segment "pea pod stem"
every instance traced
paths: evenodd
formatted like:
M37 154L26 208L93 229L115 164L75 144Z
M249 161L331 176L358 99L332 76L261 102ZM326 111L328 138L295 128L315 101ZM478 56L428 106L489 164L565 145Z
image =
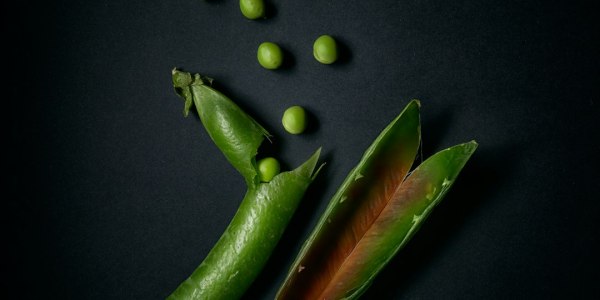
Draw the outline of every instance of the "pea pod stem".
M269 132L226 96L211 87L212 79L198 74L193 74L174 69L172 73L175 92L185 99L184 110L184 115L187 116L192 107L195 107L202 123L210 137L232 165L245 179L248 186L252 186L260 183L256 166L255 156L265 137L270 137Z
M278 174L269 182L260 182L255 158L258 148L268 134L266 130L228 98L208 85L211 81L197 74L192 74L174 69L172 74L175 90L185 101L184 112L185 116L194 105L209 136L231 164L245 179L248 188L237 212L223 234L200 265L194 271L167 299L237 299L241 297L265 265L310 183L314 180L320 169L315 170L320 154L320 148L305 162L294 170Z

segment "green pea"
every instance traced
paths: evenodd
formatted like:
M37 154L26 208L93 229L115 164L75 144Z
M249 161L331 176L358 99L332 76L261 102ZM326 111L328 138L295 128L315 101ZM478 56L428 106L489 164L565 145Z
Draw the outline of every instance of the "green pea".
M267 157L258 161L257 166L258 164L258 168L260 179L263 182L270 182L280 171L280 165L278 161L274 158L272 157Z
M313 54L316 60L323 64L330 64L336 61L338 56L337 51L337 45L335 40L331 36L327 35L323 35L315 40L313 47Z
M267 69L276 69L281 66L283 59L283 54L281 48L277 44L270 42L264 42L259 45L257 56L258 60L261 66Z
M295 134L300 134L305 130L306 126L306 113L303 107L299 106L294 106L287 108L283 115L282 122L283 126L288 133Z
M239 5L240 5L240 9L242 13L246 18L251 19L257 19L265 16L265 8L264 1L262 0L240 0Z

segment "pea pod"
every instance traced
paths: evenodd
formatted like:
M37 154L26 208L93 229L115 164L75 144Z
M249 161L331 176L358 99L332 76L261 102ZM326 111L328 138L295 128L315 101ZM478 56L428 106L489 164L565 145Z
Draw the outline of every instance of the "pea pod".
M265 137L270 137L269 133L251 117L238 107L235 103L218 91L210 87L212 79L196 74L192 74L174 69L172 73L173 82L176 92L185 100L184 109L184 116L188 115L191 108L195 106L202 123L211 138L227 159L242 175L249 186L255 186L259 181L255 158L258 149Z
M277 295L277 299L355 299L364 293L377 274L408 241L414 234L433 208L442 199L477 146L474 141L449 148L435 154L409 173L420 144L419 102L415 100L408 104L401 114L388 125L367 150L358 164L349 174L330 202L315 228L301 249Z
M175 90L185 100L184 115L188 114L191 107L195 106L203 125L211 138L229 161L245 179L248 189L234 217L223 234L204 260L186 280L170 295L167 299L235 299L240 298L264 266L286 227L305 191L318 172L315 168L319 157L320 148L310 158L296 169L278 174L268 183L260 182L255 158L258 148L264 139L269 136L268 132L227 97L209 86L211 80L196 74L192 74L174 69L172 73Z

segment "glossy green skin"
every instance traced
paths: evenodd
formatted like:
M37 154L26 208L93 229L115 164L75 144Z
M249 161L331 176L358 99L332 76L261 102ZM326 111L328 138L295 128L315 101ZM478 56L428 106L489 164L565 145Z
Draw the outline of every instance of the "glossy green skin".
M337 60L338 56L337 44L335 40L331 36L327 35L322 35L314 41L313 50L313 54L316 60L323 64L331 64Z
M262 159L257 163L261 182L270 182L280 171L280 165L278 161L274 158L272 157L267 157Z
M284 128L288 133L295 134L299 134L303 132L306 128L306 113L304 109L300 106L292 106L287 109L284 113L282 119L282 124Z
M251 19L257 19L265 16L265 5L263 0L240 0L239 5L240 5L240 9L242 13L246 18Z
M316 151L309 159L295 170L278 174L268 183L260 183L255 157L258 148L268 132L229 99L207 85L211 80L198 75L179 71L175 69L173 73L173 82L177 93L185 99L184 115L187 114L192 105L196 107L202 123L212 139L228 160L245 178L248 190L237 212L228 227L202 263L167 299L239 299L262 269L276 245L306 189L319 171L314 171L321 150Z
M227 229L202 263L187 280L183 282L168 299L239 299L263 268L292 216L306 189L312 180L312 173L318 159L318 151L304 164L294 171L282 173L276 176L268 183L261 183L256 187L248 190L237 212Z
M283 53L281 49L277 44L270 42L262 42L259 46L257 53L257 58L261 66L267 69L273 70L279 68L283 61Z

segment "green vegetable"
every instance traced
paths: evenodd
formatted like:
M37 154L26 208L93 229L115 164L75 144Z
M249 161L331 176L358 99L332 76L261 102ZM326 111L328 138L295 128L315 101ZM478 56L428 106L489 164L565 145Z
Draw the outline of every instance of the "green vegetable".
M187 115L192 106L195 106L201 121L210 137L232 165L245 179L248 189L233 219L221 237L199 267L167 299L239 299L264 266L277 243L305 191L318 172L315 168L320 152L320 148L309 159L296 169L275 175L269 183L261 183L255 159L258 149L268 132L227 97L209 86L211 80L196 74L192 74L174 69L172 73L175 90L185 101L184 115Z
M265 5L263 0L240 0L239 5L240 5L240 9L242 13L246 18L251 19L257 19L265 16Z
M355 299L364 293L379 272L410 239L453 184L460 171L478 146L474 141L458 145L438 152L409 173L420 143L419 101L412 101L397 118L390 123L367 150L358 164L349 174L330 202L315 228L301 249L277 295L276 299Z
M306 113L303 107L299 106L292 106L285 110L282 119L282 124L286 131L292 134L300 134L305 130L306 126Z
M275 175L279 174L280 170L280 165L278 161L274 158L270 157L266 157L258 161L258 167L260 179L263 182L268 182L272 180Z
M257 58L261 66L267 69L276 69L280 67L283 61L283 54L281 48L277 44L270 42L264 42L259 45L257 53Z
M315 40L313 47L313 54L316 60L323 64L331 64L336 61L338 57L338 53L336 41L332 37L328 35L323 35Z

